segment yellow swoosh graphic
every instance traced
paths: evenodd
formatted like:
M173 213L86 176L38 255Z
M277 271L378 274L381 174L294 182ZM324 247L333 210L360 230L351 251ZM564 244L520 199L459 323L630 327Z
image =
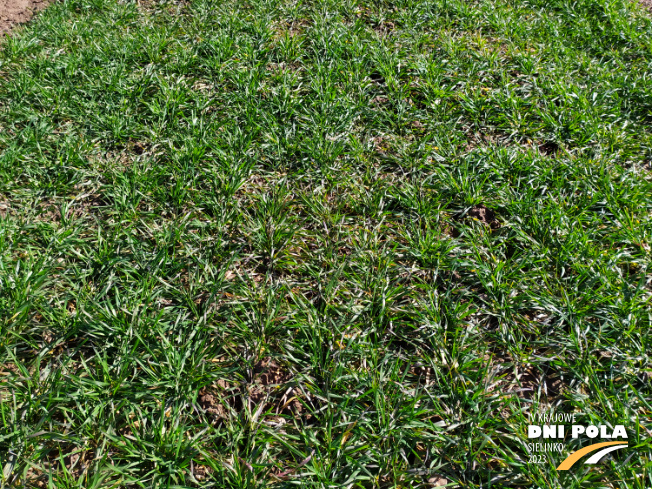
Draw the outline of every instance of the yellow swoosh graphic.
M587 446L569 455L557 468L558 471L564 470L568 470L581 458L589 453L600 449L604 447L615 445L627 445L627 442L604 442Z

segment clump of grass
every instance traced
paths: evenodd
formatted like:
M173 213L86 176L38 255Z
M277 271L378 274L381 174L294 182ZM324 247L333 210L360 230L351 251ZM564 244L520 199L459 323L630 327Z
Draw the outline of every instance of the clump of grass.
M311 1L278 0L163 2L67 0L54 4L1 44L0 66L0 462L6 487L466 487L651 487L650 249L652 245L651 24L649 13L629 1ZM565 473L529 461L525 428L528 413L549 408L579 413L588 421L627 425L632 455Z

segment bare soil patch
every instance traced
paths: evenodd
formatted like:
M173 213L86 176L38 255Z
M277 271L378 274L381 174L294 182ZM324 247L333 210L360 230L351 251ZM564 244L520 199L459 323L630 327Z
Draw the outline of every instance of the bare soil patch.
M501 227L501 225L496 216L495 212L491 209L481 204L479 204L471 208L467 213L465 217L476 220L488 226L493 230L497 229Z
M0 38L4 37L7 33L17 25L28 21L36 11L43 9L48 4L48 0L0 0Z
M229 408L239 411L248 407L249 411L253 413L259 409L262 411L271 408L275 415L301 415L305 420L312 419L311 415L305 412L299 397L303 397L299 390L289 384L294 377L290 372L271 358L267 357L257 362L251 373L252 377L246 386L238 385L221 380L209 387L204 388L199 392L198 403L206 413L210 414L216 419L224 419L228 417Z

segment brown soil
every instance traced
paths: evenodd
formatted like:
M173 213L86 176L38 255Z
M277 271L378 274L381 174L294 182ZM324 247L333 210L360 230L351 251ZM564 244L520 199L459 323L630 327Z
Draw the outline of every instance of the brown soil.
M286 415L301 416L308 421L312 416L304 411L303 404L297 399L302 395L293 387L288 385L294 377L287 369L277 363L272 358L268 357L256 363L251 373L252 377L243 390L241 386L229 383L223 380L218 381L212 386L204 388L199 392L198 403L204 411L216 419L226 419L229 415L229 408L239 412L247 407L252 414L259 409L263 411L271 408L275 415Z
M546 156L554 156L559 150L560 149L558 144L552 141L547 141L538 146L540 153Z
M26 22L32 17L33 13L45 7L49 1L46 0L0 0L0 39L18 24Z
M496 229L500 228L500 222L496 218L494 211L480 204L475 206L468 211L467 217L477 220L488 226L492 229Z

